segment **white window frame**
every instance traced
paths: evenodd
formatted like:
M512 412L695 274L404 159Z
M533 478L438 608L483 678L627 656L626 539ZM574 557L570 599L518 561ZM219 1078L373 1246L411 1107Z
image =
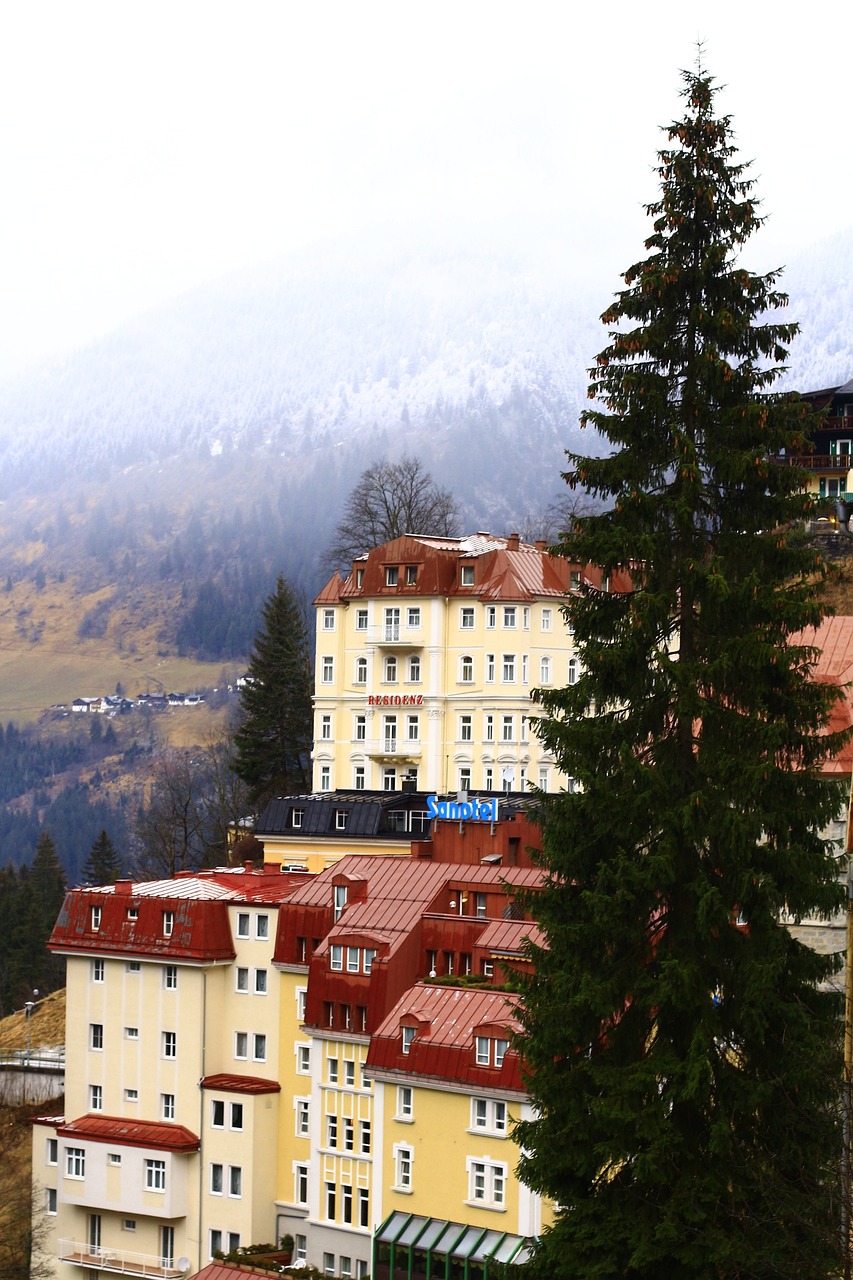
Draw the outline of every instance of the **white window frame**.
M248 1033L244 1031L235 1031L234 1036L234 1056L235 1060L242 1061L248 1060Z
M413 1086L407 1085L398 1085L397 1090L396 1113L395 1120L402 1122L409 1123L413 1122L414 1094Z
M411 1193L413 1180L414 1148L406 1144L394 1144L393 1148L394 1168L394 1190L398 1192Z
M321 656L321 683L326 684L334 684L334 656L326 655Z
M238 1166L228 1165L228 1197L238 1199L242 1198L242 1166Z
M497 607L494 605L488 605L486 608L486 629L495 629L497 624Z
M67 1146L65 1149L65 1177L82 1181L85 1177L85 1148Z
M459 715L459 741L464 742L473 742L473 715L469 713Z
M464 606L460 608L460 630L475 630L475 607L471 605L469 606Z
M365 608L360 608L356 610L355 619L355 631L368 631L368 610Z
M247 912L239 912L237 916L237 937L243 939L248 939L250 936L250 914Z
M502 656L502 674L501 683L516 683L516 655L504 653Z
M235 992L239 994L248 994L249 988L249 968L241 965L235 968Z
M211 1195L224 1196L224 1165L219 1162L211 1162L209 1169L209 1192Z
M89 1047L94 1051L102 1053L104 1046L104 1025L101 1023L90 1023Z
M355 662L354 684L359 685L366 685L368 677L368 663L366 657L358 657Z
M469 654L460 655L459 666L459 683L464 684L472 684L474 680L474 663L473 656Z
M225 1101L222 1099L211 1099L211 1115L210 1126L215 1129L224 1130L225 1126Z
M550 656L546 655L540 658L540 664L539 683L544 686L550 685L552 678L552 664Z
M257 995L268 995L268 970L265 968L257 968L254 972L254 993Z
M331 944L330 949L330 969L334 971L343 972L343 959L344 949L342 945L338 944Z
M258 1062L266 1062L267 1054L267 1037L265 1033L253 1033L253 1061Z
M467 1157L466 1168L468 1176L468 1204L480 1207L502 1210L506 1209L506 1193L508 1166L503 1162L496 1162L484 1157Z
M171 937L174 931L175 915L174 911L168 910L162 911L162 932L164 937Z
M421 683L421 659L419 655L411 655L408 660L407 675L407 679L409 683Z
M92 982L96 984L102 984L105 980L105 961L102 957L92 960Z
M332 718L331 714L323 714L321 717L321 726L320 739L324 741L332 741Z
M544 632L550 632L552 629L552 610L548 607L542 607L541 624L541 630Z
M90 1110L94 1112L103 1112L103 1086L99 1084L92 1084L90 1087Z
M295 1116L295 1132L297 1137L308 1137L310 1133L310 1097L294 1098Z
M310 1043L303 1043L294 1045L296 1061L296 1073L302 1075L310 1075L311 1069L310 1061L311 1047Z
M411 1046L416 1036L417 1028L412 1026L403 1026L401 1030L402 1053L408 1055L410 1052Z
M334 608L324 608L322 612L322 629L325 631L335 631L335 614L336 612Z
M144 1161L144 1186L146 1191L165 1192L166 1188L166 1161L147 1157Z
M517 629L517 606L503 606L502 623L504 629Z
M163 985L165 990L176 990L178 986L178 966L173 964L168 964L164 966L163 977Z
M419 629L421 625L421 610L419 606L411 606L407 608L407 629Z

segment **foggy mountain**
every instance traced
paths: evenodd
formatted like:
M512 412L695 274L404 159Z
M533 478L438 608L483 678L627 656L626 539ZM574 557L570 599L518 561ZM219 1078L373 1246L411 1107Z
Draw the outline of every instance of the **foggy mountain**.
M178 644L209 657L245 654L259 599L281 569L310 596L326 576L321 559L346 495L364 467L378 457L414 453L461 502L464 527L536 535L549 502L560 495L565 448L595 449L595 440L577 429L591 360L606 338L598 318L621 282L618 270L600 291L590 292L580 245L566 245L561 225L542 221L532 231L507 224L442 235L417 229L325 244L200 288L73 354L0 387L0 497L4 530L0 574L34 573L41 557L96 586L100 580L184 582L182 614L173 619ZM853 231L823 245L790 266L781 283L792 295L789 313L804 329L793 348L789 383L802 389L839 383L853 376ZM200 601L209 615L239 612L241 623L228 639L204 644L180 627Z

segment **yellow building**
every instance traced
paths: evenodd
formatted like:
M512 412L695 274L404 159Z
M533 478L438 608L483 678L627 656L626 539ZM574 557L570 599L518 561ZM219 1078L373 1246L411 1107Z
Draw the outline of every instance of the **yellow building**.
M515 1121L530 1118L517 1055L511 1046L511 1035L519 1028L513 1012L517 997L494 991L417 984L398 1003L372 1038L367 1067L376 1091L377 1149L376 1185L382 1188L381 1226L377 1234L373 1275L408 1276L416 1254L433 1253L432 1274L445 1274L446 1259L469 1260L469 1276L489 1275L489 1260L522 1262L530 1242L543 1227L543 1201L516 1177L518 1150L510 1138ZM491 1274L502 1274L495 1262Z
M561 599L583 579L607 588L596 569L576 567L548 553L544 544L478 534L459 539L403 536L356 560L346 581L336 573L317 598L314 751L314 789L328 790L527 791L529 784L553 791L566 783L531 729L532 690L575 682L579 672L578 659L560 609Z
M67 958L66 1115L43 1120L33 1128L34 1209L50 1218L54 1275L68 1279L117 1270L128 1275L181 1276L204 1265L215 1251L274 1237L277 1145L279 1126L279 973L271 963L279 903L293 883L276 869L274 874L222 870L158 882L76 890L68 895L49 945Z

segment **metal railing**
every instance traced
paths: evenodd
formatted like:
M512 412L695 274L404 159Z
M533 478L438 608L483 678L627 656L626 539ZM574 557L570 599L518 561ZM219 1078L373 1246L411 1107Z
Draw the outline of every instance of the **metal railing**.
M187 1273L174 1265L174 1261L163 1257L92 1245L81 1241L59 1240L59 1260L86 1268L113 1274L156 1278L160 1280L179 1280Z

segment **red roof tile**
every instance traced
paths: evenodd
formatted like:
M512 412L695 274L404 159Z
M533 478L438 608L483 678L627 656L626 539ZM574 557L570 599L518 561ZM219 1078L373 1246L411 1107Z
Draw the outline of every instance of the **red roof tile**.
M201 1081L201 1088L237 1093L250 1094L263 1094L281 1091L281 1084L277 1081L260 1077L223 1073L203 1077Z
M231 1264L223 1262L215 1261L205 1266L202 1270L193 1274L188 1280L269 1280L274 1273L267 1270L259 1270L252 1268L247 1264Z
M478 939L478 947L489 952L516 956L522 956L524 952L524 943L528 939L536 945L544 946L544 936L538 926L528 921L510 920L491 920Z
M128 1146L138 1146L176 1152L191 1152L199 1149L199 1138L184 1126L163 1122L136 1122L120 1117L90 1114L57 1126L57 1134L61 1136Z

